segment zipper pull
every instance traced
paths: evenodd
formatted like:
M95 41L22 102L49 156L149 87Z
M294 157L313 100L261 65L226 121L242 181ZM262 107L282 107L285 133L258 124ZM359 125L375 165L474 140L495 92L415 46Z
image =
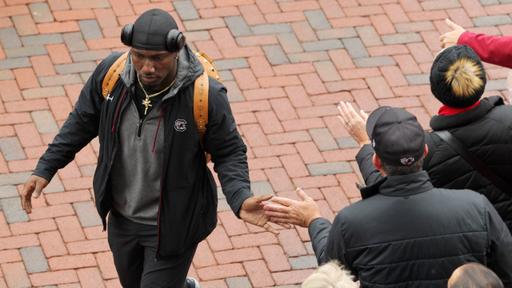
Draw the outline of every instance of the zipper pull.
M141 118L137 124L137 136L140 137L141 137L142 128L142 124L143 120Z

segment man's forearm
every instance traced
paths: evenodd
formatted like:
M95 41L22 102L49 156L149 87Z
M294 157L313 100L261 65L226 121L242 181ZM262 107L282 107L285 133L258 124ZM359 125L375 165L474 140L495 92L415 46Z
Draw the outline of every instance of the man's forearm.
M379 170L375 166L373 163L373 158L374 152L372 146L368 144L363 146L356 156L356 160L364 181L367 186L371 185L381 180L383 176Z
M313 220L309 226L308 229L312 244L315 255L317 259L318 265L322 265L324 262L324 254L327 243L327 241L332 224L328 220L324 218L318 218Z

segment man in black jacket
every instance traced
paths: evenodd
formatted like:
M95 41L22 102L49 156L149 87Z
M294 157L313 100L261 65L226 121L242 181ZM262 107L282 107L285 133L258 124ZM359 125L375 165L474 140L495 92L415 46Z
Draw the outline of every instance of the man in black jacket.
M273 201L279 204L266 204L265 209L272 220L308 227L314 250L320 264L335 259L348 268L360 281L362 287L445 287L453 271L458 267L469 262L478 262L486 265L496 273L507 287L512 286L512 236L494 208L484 196L470 190L451 190L434 188L426 172L422 170L423 160L428 151L423 130L415 116L400 108L380 107L369 116L366 126L367 133L375 153L370 161L385 177L372 185L361 188L362 200L346 207L339 212L332 224L321 216L317 205L301 189L297 191L302 202L274 196Z
M202 150L193 114L194 80L204 72L203 66L185 43L185 38L168 12L154 8L142 14L135 22L123 27L121 41L132 48L123 71L108 97L102 95L102 83L108 70L122 53L114 53L100 63L83 88L74 109L48 149L41 158L32 176L28 179L22 192L22 208L28 213L32 211L31 196L38 197L57 171L67 165L81 149L95 137L99 136L100 150L93 183L97 209L106 229L106 217L109 212L108 238L121 284L125 287L200 287L197 281L186 276L198 243L207 237L217 225L217 187L212 175L206 164L204 151L210 153L224 193L234 213L245 221L262 227L273 233L279 233L270 226L262 208L262 202L272 196L251 197L245 146L237 130L226 94L226 88L213 78L209 78L208 122Z

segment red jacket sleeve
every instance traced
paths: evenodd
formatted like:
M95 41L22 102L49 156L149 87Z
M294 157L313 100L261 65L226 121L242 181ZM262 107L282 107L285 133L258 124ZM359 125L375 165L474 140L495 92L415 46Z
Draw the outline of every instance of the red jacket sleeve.
M500 37L496 36L491 36L483 34L477 34L466 31L459 38L457 44L462 45L466 45L472 48L484 63L485 62L510 68L512 68L512 36L504 36Z

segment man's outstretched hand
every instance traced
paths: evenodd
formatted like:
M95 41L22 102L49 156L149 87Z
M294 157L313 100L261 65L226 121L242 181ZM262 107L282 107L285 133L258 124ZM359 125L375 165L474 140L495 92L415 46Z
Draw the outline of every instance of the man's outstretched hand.
M301 188L297 188L296 192L302 201L298 201L281 197L273 197L272 202L264 204L264 209L266 210L265 214L268 215L273 222L287 223L296 225L307 228L313 220L322 217L318 206L313 199L306 195L306 194Z
M266 215L263 209L265 202L273 198L273 195L264 195L262 196L253 196L245 200L242 205L239 212L240 218L249 223L254 225L259 226L274 234L279 234L279 231L270 226L268 222L273 222L288 229L292 227L288 224L282 223L278 221L271 221L270 217Z
M42 192L42 190L50 183L46 179L36 175L31 175L26 182L22 191L21 198L21 202L23 210L25 210L28 215L32 212L32 208L31 197L38 198Z

